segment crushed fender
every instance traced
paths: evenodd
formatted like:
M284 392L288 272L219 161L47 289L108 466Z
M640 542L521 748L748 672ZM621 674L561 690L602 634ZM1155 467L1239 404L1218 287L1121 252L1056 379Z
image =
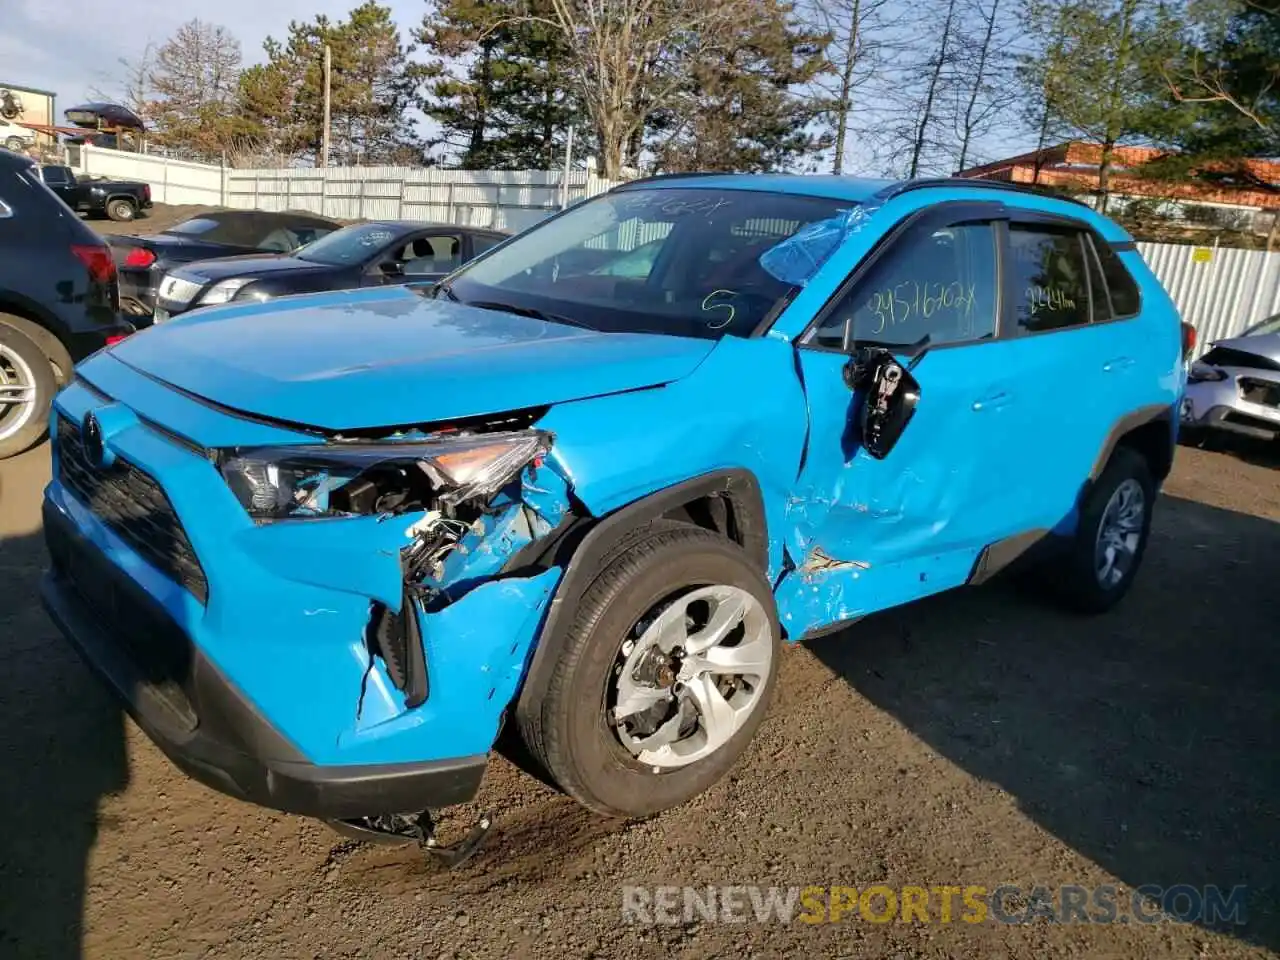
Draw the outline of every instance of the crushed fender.
M804 575L828 570L849 569L869 569L870 565L867 561L853 560L839 560L830 556L819 546L815 546L811 550L805 562L799 568Z

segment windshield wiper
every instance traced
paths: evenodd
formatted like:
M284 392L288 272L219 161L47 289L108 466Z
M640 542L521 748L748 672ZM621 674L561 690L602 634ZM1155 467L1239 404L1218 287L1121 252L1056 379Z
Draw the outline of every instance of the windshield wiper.
M474 308L505 312L549 322L562 324L595 331L596 328L576 318L550 313L533 308L509 304L497 301L460 301L447 286L441 289L449 298Z

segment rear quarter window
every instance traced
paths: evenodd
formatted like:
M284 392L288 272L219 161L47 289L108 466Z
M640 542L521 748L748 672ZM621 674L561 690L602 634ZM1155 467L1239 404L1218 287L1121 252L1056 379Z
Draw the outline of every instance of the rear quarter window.
M1121 318L1137 314L1140 309L1140 295L1136 282L1115 251L1104 241L1095 239L1093 245L1097 253L1115 317Z

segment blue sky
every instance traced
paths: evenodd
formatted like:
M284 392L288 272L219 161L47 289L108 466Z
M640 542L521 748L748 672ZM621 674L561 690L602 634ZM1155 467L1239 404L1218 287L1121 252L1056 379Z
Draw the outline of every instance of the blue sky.
M282 39L290 20L310 20L320 13L342 18L359 0L220 0L116 0L107 4L97 0L5 0L3 26L0 30L0 81L50 90L58 95L58 111L88 98L93 89L118 95L126 71L118 60L138 57L150 39L159 45L183 23L196 17L225 26L240 40L247 65L262 59L262 41L270 34ZM420 0L381 0L390 6L403 32L418 24L427 6Z

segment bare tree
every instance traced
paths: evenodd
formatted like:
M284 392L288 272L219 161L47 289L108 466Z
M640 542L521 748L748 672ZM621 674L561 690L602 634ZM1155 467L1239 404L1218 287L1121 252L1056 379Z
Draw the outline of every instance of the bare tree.
M882 32L884 25L881 13L889 0L818 0L806 16L815 28L830 36L826 57L833 69L823 74L813 83L818 94L827 104L828 115L833 118L834 135L832 173L841 175L847 157L851 118L861 92L889 64L891 45Z
M927 79L919 104L907 177L914 178L919 173L926 147L930 142L933 127L937 121L938 105L950 76L950 69L955 58L955 41L954 34L957 24L957 0L945 0L945 12L935 54L926 63Z
M1012 61L1006 52L1008 39L1001 18L1003 0L978 0L974 11L976 29L973 35L961 37L965 51L958 61L957 93L960 98L957 111L957 134L959 138L956 171L964 170L972 158L975 141L990 131L1014 104L1018 95L1009 77Z
M185 148L199 154L220 153L224 138L219 127L234 115L242 58L240 42L224 27L193 19L179 27L175 34L155 51L154 65L147 75L152 98L149 110L157 125L160 139L168 145Z
M571 71L581 89L584 107L596 130L603 176L612 179L618 178L642 132L647 117L673 103L687 86L691 65L730 55L745 23L769 14L764 0L547 0L548 12L540 15L533 6L528 16L555 25L565 40Z

